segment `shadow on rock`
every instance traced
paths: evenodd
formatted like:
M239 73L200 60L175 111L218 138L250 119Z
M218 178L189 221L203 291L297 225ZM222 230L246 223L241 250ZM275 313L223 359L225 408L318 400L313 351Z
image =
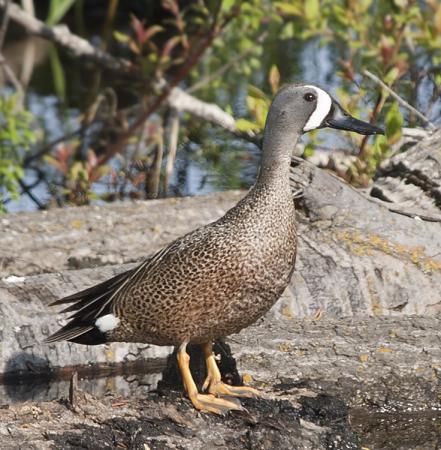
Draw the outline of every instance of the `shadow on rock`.
M213 350L218 360L218 364L222 377L223 381L231 385L243 385L242 379L238 372L236 362L231 352L230 346L223 341L219 340L214 343ZM162 380L158 384L158 389L183 389L182 381L177 362L177 348L167 359L167 365L163 372ZM203 383L207 374L203 353L201 347L197 345L187 345L187 351L190 357L190 368L196 384L200 387Z

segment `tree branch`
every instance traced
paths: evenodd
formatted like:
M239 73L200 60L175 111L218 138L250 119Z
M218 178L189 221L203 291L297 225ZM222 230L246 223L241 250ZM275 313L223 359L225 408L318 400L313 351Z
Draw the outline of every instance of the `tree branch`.
M246 140L260 146L261 137L253 132L251 131L245 132L238 129L234 118L228 113L221 109L218 105L202 101L189 94L181 89L177 87L171 91L166 104L180 112L187 112L222 128L232 133L238 137Z
M131 126L114 145L111 152L112 156L134 131L160 106L164 103L180 112L187 112L220 127L225 129L239 137L260 146L260 137L252 132L244 132L237 129L234 118L215 104L204 102L190 95L176 86L197 61L214 37L213 33L218 31L228 23L228 19L207 37L207 41L200 46L191 59L167 86L165 80L161 80L158 87L162 92L140 117ZM34 17L25 12L17 4L11 4L9 10L11 19L22 26L30 33L44 37L72 52L75 56L86 57L109 70L135 77L140 76L132 64L127 60L117 58L92 46L88 41L75 35L64 25L49 27ZM7 0L0 0L0 8L6 8Z
M132 71L133 67L132 63L127 60L113 57L109 54L94 47L86 40L72 33L66 25L58 25L53 27L49 27L41 21L27 13L16 4L10 3L8 10L10 19L23 27L28 33L40 36L54 42L70 51L77 56L89 58L108 69L124 73ZM8 0L0 0L0 8L5 9L8 3Z
M435 130L436 128L427 117L407 102L403 99L394 91L380 79L369 71L364 69L363 74L369 78L390 94L394 98L404 107L413 113L423 121L431 130Z
M9 21L10 16L9 11L10 11L11 1L9 0L5 0L4 11L4 12L0 28L0 51L2 50Z

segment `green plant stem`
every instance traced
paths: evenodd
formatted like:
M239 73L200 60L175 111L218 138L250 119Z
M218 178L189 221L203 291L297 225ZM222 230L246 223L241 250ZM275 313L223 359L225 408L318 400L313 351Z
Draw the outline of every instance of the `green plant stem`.
M384 99L382 94L381 91L377 98L377 100L370 119L370 123L375 123L376 119L382 108L384 103ZM369 135L365 135L362 140L359 151L358 158L362 160L365 159L366 155L366 147L368 140L370 136Z

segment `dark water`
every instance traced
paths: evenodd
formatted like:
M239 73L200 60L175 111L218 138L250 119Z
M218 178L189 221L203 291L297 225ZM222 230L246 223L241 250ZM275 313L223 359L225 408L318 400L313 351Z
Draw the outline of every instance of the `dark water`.
M26 105L35 117L45 134L43 142L38 142L29 153L34 153L43 146L79 129L79 118L94 92L94 79L101 77L101 91L107 86L116 89L121 101L131 104L131 96L117 91L121 87L112 85L112 78L101 74L91 65L86 65L56 50L52 45L43 39L14 34L6 41L3 53L11 68L19 75L27 74ZM193 139L180 143L171 185L167 195L201 195L215 191L249 187L255 179L260 153L254 145L234 138L222 130L209 126L205 126L197 130ZM268 92L267 74L272 64L279 65L283 82L306 80L326 87L333 92L339 85L334 76L331 49L326 46L322 47L315 41L285 45L270 40L264 44L266 50L273 52L270 58L263 58L263 65L248 79L231 80L227 90L201 91L194 94L203 100L215 102L223 107L227 104L231 105L235 117L247 116L246 99L248 82ZM9 212L36 210L36 204L24 194L19 200L8 202L7 207ZM53 63L54 51L57 55L65 78L65 91L63 95L57 90L54 78ZM32 192L43 204L51 198L50 187L44 182L33 187ZM99 195L109 192L110 177L105 177L93 185L93 190ZM47 174L47 178L56 182L61 178L49 165L40 163L40 168ZM27 169L25 183L31 186L36 180L36 171ZM6 95L11 92L0 75L0 95ZM109 164L116 170L121 168L121 158L114 158ZM321 131L325 143L332 134L326 131ZM128 154L134 150L128 146ZM26 55L32 55L29 62ZM87 141L87 135L80 138Z
M36 145L32 152L37 151L44 145L78 129L80 115L92 104L98 93L103 94L108 87L115 91L119 107L131 106L139 101L139 94L135 94L129 85L85 62L71 57L45 40L26 36L20 28L11 25L2 52L8 64L22 82L27 92L26 98L27 106L37 119L45 133L44 142ZM322 86L334 94L341 88L354 92L358 91L358 86L343 79L339 73L341 69L339 62L345 55L344 43L340 43L339 53L333 43L324 44L317 39L284 38L270 33L261 45L262 50L259 58L249 55L259 62L249 75L238 76L234 70L227 71L222 77L224 82L221 88L207 88L196 91L195 96L205 101L213 102L225 108L229 105L235 118L247 117L246 99L248 86L252 85L270 94L268 75L273 64L279 68L281 84L289 82L306 82ZM254 180L259 160L259 152L254 145L236 139L222 130L209 126L200 126L186 121L181 124L192 129L193 136L179 145L176 163L170 188L164 195L172 196L205 194L214 191L249 187ZM65 17L67 26L96 45L101 45L114 30L105 30L106 2L91 2L87 13L80 19L72 13ZM159 2L131 2L120 2L115 28L124 33L130 33L130 10L142 19L144 13L149 19L158 13ZM319 130L317 140L323 148L342 148L352 152L351 142L339 134L326 130ZM356 83L365 83L372 88L363 100L361 115L366 118L375 101L376 89L359 75ZM25 195L17 201L10 201L7 205L8 211L36 210L36 204ZM32 193L44 204L50 199L52 186L41 183L32 188ZM92 187L98 195L109 192L109 177L104 177ZM430 87L423 84L416 95L422 106L426 105ZM34 2L38 12L42 18L47 14L47 1ZM0 70L0 95L7 95L10 91ZM25 182L32 185L36 178L35 170L27 170ZM51 167L39 167L47 172L49 179L57 181L57 176ZM439 121L440 100L429 118ZM112 168L119 169L122 163L118 157L109 162ZM80 140L86 150L88 137L83 135ZM230 57L236 56L239 50L227 49ZM134 150L127 146L128 155ZM361 68L356 66L355 70L361 72Z
M80 367L76 369L78 376L78 388L100 398L110 392L115 395L127 397L136 396L141 397L151 390L156 388L158 383L162 378L162 372L166 366L166 359L162 360L146 360L133 365L129 368L121 365L103 370L96 369L92 366L88 367ZM0 383L0 405L10 403L52 401L68 397L70 383L74 370L68 369L63 372L59 372L55 374L29 374L24 378L16 377L7 379Z

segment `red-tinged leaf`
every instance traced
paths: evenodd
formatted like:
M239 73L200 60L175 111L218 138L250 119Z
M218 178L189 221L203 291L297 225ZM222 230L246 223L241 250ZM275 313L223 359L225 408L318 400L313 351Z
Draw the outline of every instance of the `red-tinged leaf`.
M134 177L133 178L131 181L132 181L132 183L135 187L139 185L145 181L146 176L145 172L141 172L143 173L140 173Z
M354 81L355 80L356 72L354 69L353 65L351 60L340 60L339 63L341 67L342 71L342 76L348 80L350 81Z
M118 176L116 170L112 168L110 172L110 184L113 184L111 185L116 186L118 181Z
M102 178L102 177L108 173L109 173L110 167L106 165L100 165L102 166L97 166L93 168L89 173L88 171L88 180L91 182L95 182Z
M174 48L182 41L182 37L180 36L174 36L167 41L162 51L162 57L168 57Z
M162 3L162 7L165 9L170 11L173 15L178 16L179 14L179 6L176 0L163 0Z
M97 166L98 160L94 151L93 150L89 150L88 153L87 162L87 166L88 170Z
M144 34L144 25L136 16L132 14L131 17L131 24L136 36L138 42L142 42Z
M144 34L142 44L143 44L149 40L151 39L151 37L159 33L164 31L164 29L162 26L158 25L152 25L146 29Z
M408 73L409 69L409 63L407 60L401 59L395 63L395 65L399 71L398 77L396 78L400 78Z
M55 152L55 157L60 161L66 161L70 157L72 152L72 148L70 146L64 145L63 146L62 144L58 146Z
M141 53L140 50L140 49L136 43L132 40L131 42L130 40L129 46L130 50L134 53L139 55Z
M395 44L394 39L389 36L382 35L380 41L380 50L382 58L385 64L387 65L390 61L395 51Z

